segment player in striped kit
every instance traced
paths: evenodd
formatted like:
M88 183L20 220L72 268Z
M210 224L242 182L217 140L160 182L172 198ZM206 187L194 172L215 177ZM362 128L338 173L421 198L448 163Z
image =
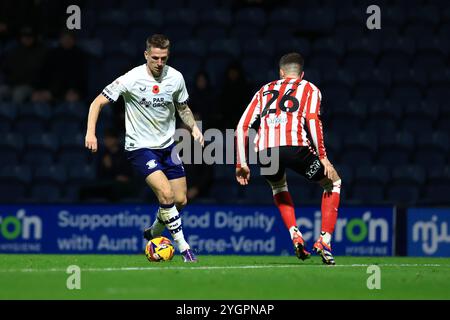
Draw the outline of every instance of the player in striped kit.
M306 249L302 235L296 224L294 205L288 187L285 169L289 167L310 181L319 183L324 189L321 208L322 214L321 234L312 249L319 254L325 264L334 265L335 261L331 250L331 237L336 223L340 196L341 179L333 166L327 158L324 142L320 114L321 92L315 85L303 79L304 74L303 70L304 62L303 57L297 53L289 53L282 57L279 64L280 80L273 81L265 85L256 93L240 119L236 132L237 150L237 158L236 179L242 185L247 185L250 178L250 170L247 163L246 148L249 128L259 117L260 125L255 141L255 148L258 153L258 159L261 159L263 149L269 155L277 155L276 159L271 158L271 161L278 161L278 169L276 173L270 175L262 173L272 188L274 201L280 212L284 222L290 233L295 249L298 258L304 260L310 257L310 253ZM258 164L263 168L269 166L258 160ZM312 139L312 145L308 138L307 129Z
M125 141L125 151L128 159L153 191L159 200L159 208L156 219L152 226L144 230L144 237L149 240L162 234L164 227L168 228L185 262L198 262L183 234L181 219L179 212L186 204L186 181L184 169L180 159L177 154L173 157L175 125L175 109L185 124L190 130L194 139L203 145L203 136L196 123L192 113L187 104L188 94L182 74L166 64L169 56L170 40L163 35L156 34L147 39L147 47L144 53L146 63L135 68L118 78L105 88L92 103L89 111L85 146L93 152L97 151L97 139L95 133L96 124L101 109L110 102L115 102L121 94L124 99L126 108L125 121L126 132Z

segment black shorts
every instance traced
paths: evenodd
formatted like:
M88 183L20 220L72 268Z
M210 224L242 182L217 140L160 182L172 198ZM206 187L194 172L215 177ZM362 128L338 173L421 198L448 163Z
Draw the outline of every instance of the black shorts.
M280 146L282 147L272 148L258 152L258 165L262 168L267 168L274 164L265 164L267 158L276 157L276 152L273 151L278 148L279 156L278 155L279 163L278 169L275 174L265 174L261 170L261 175L269 181L272 182L276 182L282 179L285 173L286 168L289 168L306 178L307 180L316 182L325 178L324 168L317 155L306 146ZM276 159L271 159L271 161L276 161Z

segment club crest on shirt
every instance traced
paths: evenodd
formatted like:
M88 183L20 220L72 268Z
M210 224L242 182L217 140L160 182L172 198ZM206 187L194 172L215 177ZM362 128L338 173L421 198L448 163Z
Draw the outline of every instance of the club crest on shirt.
M156 160L152 159L153 160L148 161L146 164L149 170L150 170L156 167L157 165Z

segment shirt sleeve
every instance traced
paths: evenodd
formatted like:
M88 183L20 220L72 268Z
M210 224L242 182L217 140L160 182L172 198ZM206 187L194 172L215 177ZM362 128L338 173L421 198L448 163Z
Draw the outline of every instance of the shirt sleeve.
M326 153L322 126L322 122L320 119L320 114L321 100L322 98L320 90L314 88L307 101L307 112L306 116L307 124L315 149L320 159L327 157Z
M175 105L176 104L181 104L185 103L189 99L189 95L187 90L184 78L181 74L180 77L179 84L177 89L174 93L173 96Z
M244 112L238 124L236 131L236 150L237 148L236 157L236 167L239 168L243 166L247 165L247 156L246 152L248 144L248 139L249 129L256 120L260 115L261 106L260 105L260 96L261 90L256 93Z
M102 95L106 97L110 102L116 102L120 95L121 95L127 91L128 91L127 86L127 79L126 75L123 75L115 80L110 84L105 87L102 92Z

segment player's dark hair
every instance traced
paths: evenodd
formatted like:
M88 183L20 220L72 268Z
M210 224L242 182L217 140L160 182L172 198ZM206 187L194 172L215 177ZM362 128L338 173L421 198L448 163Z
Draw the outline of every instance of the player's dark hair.
M170 41L165 35L161 34L155 34L150 37L147 38L146 45L148 51L151 47L155 48L164 49L169 49L170 47Z
M279 67L284 70L286 66L291 65L298 65L299 67L299 74L302 73L304 65L304 59L301 54L294 52L293 53L289 53L282 56L279 62Z

